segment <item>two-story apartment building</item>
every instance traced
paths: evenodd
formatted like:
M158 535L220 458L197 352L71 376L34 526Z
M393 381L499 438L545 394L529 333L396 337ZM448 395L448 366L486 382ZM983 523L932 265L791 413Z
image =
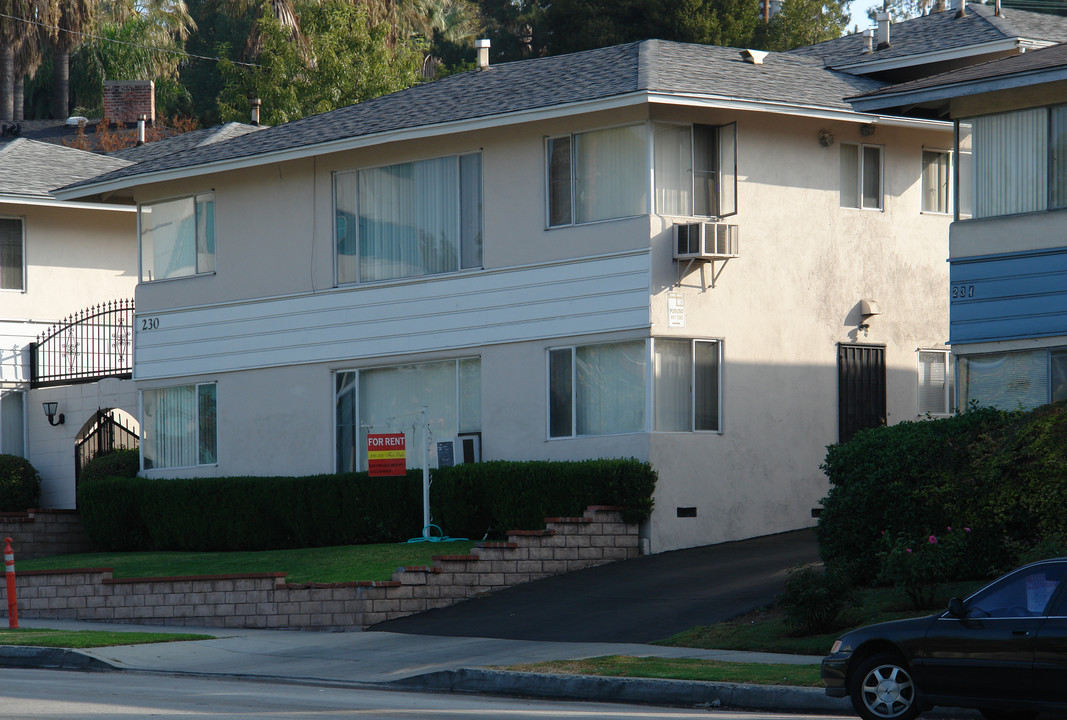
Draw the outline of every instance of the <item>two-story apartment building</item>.
M127 166L129 162L58 145L17 138L0 144L0 406L0 453L26 456L42 475L42 507L75 507L75 446L95 430L100 422L99 410L111 417L120 413L125 423L136 429L137 395L132 382L113 378L131 373L132 338L128 329L132 314L132 300L137 280L136 207L130 204L61 202L52 194L55 188ZM56 414L50 420L43 412L43 403L56 402Z
M962 408L974 403L1007 409L1030 408L1067 397L1067 198L1067 45L1056 46L884 89L856 100L856 106L870 109L908 108L910 112L935 113L952 118L956 126L958 209L950 234L951 343L958 358L959 401Z
M953 137L949 122L857 112L841 99L875 90L879 82L826 69L819 59L656 41L486 67L335 111L146 161L61 190L63 199L138 202L140 255L134 374L141 396L143 474L147 477L293 475L365 469L367 433L405 432L413 467L425 407L433 466L438 442L466 436L484 459L570 459L636 456L660 472L654 514L644 532L655 552L808 526L827 485L819 467L827 446L863 427L949 412L946 244L951 205L944 177L922 168L947 160Z

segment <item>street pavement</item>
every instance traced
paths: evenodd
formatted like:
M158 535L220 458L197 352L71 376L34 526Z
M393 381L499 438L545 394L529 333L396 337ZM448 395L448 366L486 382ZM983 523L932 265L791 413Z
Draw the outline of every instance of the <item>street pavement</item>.
M0 666L37 667L91 671L122 670L150 673L234 677L272 682L383 687L673 705L832 713L850 712L847 700L827 698L821 688L771 687L662 680L563 676L507 672L495 668L523 663L614 655L702 658L733 661L817 664L819 657L669 647L645 644L690 627L725 619L768 603L781 588L789 566L816 559L812 531L800 531L746 541L650 556L536 582L442 610L379 625L373 631L340 633L152 626L144 629L166 632L195 632L213 636L210 640L112 647L77 651L0 646ZM21 619L21 628L132 630L132 625Z

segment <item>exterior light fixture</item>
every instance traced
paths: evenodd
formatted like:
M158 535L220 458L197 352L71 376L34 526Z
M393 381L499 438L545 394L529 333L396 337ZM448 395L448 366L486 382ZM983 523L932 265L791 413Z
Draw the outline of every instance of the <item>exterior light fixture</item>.
M882 313L881 309L879 304L875 300L862 299L860 303L860 312L862 320L858 327L858 330L863 330L865 337L868 336L869 328L869 319Z
M56 416L58 408L58 403L53 401L54 402L44 402L43 405L44 412L48 419L50 425L54 426L61 425L65 422L65 416L60 412L56 421Z

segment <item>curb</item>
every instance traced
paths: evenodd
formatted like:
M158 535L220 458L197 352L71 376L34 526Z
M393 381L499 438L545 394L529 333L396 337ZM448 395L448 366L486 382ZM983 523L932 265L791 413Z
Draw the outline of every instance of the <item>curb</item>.
M679 706L836 714L852 714L852 707L847 698L829 698L821 688L755 685L659 679L626 678L530 673L472 669L461 669L453 671L442 671L389 682L391 686L409 689L532 697Z
M91 671L112 671L117 669L109 663L89 655L71 649L28 646L0 646L0 667L11 667Z

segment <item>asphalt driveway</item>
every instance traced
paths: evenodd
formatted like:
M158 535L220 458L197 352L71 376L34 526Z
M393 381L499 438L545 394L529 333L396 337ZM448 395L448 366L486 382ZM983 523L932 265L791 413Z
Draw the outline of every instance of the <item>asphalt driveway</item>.
M665 638L694 626L720 622L770 603L782 589L790 566L819 561L813 530L801 530L759 538L658 554L561 575L515 587L448 607L375 625L370 630L412 634L572 642L645 643Z

